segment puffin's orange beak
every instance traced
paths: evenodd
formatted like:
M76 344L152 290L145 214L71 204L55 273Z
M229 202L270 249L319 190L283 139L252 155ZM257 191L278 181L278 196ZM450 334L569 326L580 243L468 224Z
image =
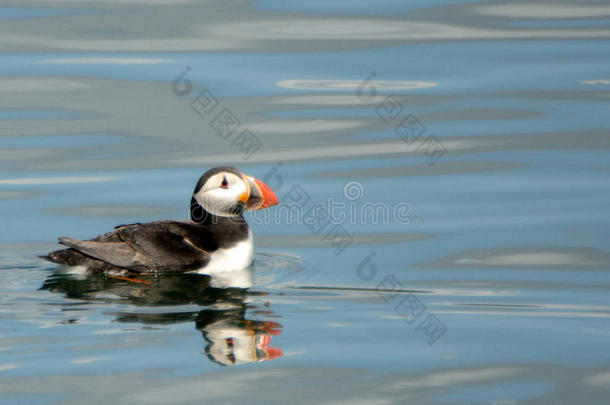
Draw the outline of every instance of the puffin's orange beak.
M240 196L240 202L246 202L246 210L257 210L270 207L278 204L278 199L270 188L266 184L259 180L252 177L246 177L250 187L250 196Z

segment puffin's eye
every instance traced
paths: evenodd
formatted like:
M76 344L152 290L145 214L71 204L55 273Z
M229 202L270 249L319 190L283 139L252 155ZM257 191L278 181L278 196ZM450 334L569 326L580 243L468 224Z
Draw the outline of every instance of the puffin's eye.
M221 184L220 187L224 188L228 188L228 182L226 176L223 176L223 179Z

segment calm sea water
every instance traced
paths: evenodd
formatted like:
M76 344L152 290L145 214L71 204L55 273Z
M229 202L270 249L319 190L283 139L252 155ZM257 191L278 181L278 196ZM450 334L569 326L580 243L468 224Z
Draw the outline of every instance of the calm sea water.
M2 404L160 403L463 404L603 404L610 394L610 159L610 41L610 4L598 1L502 2L467 0L309 2L264 0L251 2L138 1L72 2L24 0L0 5L0 400ZM90 238L122 223L186 217L193 184L206 169L229 164L266 181L292 209L277 208L249 217L255 236L254 286L246 290L209 288L207 278L158 276L141 283L104 277L68 274L36 257L56 248L56 237ZM315 206L323 212L318 222L304 223L303 216Z

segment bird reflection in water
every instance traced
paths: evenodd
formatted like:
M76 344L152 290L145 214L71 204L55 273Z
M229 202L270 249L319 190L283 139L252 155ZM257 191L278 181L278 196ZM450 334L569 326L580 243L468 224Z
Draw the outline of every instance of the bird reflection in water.
M150 276L139 275L134 277L97 274L72 274L60 269L47 278L41 289L63 294L68 298L102 302L128 304L138 307L163 307L183 305L201 305L203 310L182 312L118 312L113 314L118 322L132 322L148 325L162 325L186 322L194 322L206 342L205 352L209 359L215 363L228 366L271 360L282 356L281 349L269 347L272 336L281 334L282 325L270 320L254 320L246 319L247 314L265 319L274 318L273 313L266 308L262 309L248 302L248 298L267 295L267 293L252 291L245 288L215 288L218 283L210 277L197 274L161 274ZM252 269L246 269L250 274L235 275L239 278L238 285L244 287L243 279L251 279Z

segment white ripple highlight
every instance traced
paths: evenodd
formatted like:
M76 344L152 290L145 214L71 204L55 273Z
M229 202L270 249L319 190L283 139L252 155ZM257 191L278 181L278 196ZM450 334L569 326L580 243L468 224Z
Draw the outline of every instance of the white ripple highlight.
M0 92L16 92L20 93L27 92L40 92L63 91L70 91L87 89L93 86L85 82L71 79L47 77L40 78L28 77L21 77L9 76L7 77L0 78Z
M481 14L501 17L514 18L518 18L541 19L539 18L552 19L581 18L600 18L610 16L610 7L606 5L592 6L580 5L582 4L574 5L548 4L545 3L535 4L520 3L522 4L497 4L475 7L476 11Z
M345 90L357 90L362 84L362 80L323 80L284 80L277 82L277 86L284 88L307 90L324 90L328 91ZM437 86L436 82L416 81L392 81L374 80L374 87L378 90L406 90L428 88Z
M48 178L26 178L8 179L0 180L0 185L34 185L57 184L64 184L87 183L101 182L110 181L116 179L113 177L50 177Z
M145 58L122 58L100 57L94 58L63 58L47 59L40 62L40 63L55 64L102 64L125 65L144 65L151 64L170 63L171 61L167 59Z
M21 365L17 364L0 364L0 371L6 371L18 368Z
M610 79L594 79L590 80L582 80L580 83L584 85L610 85Z
M283 161L296 161L353 158L367 156L377 156L407 154L417 154L417 147L401 141L389 141L391 142L348 145L326 146L307 148L302 147L297 149L262 152L258 152L252 155L247 163L265 163ZM242 160L242 156L238 154L225 154L223 155L215 155L191 157L175 160L172 162L182 164L196 164L201 165L218 164L222 164L228 161L237 161ZM441 140L445 149L449 151L469 149L477 145L472 141L445 139Z

